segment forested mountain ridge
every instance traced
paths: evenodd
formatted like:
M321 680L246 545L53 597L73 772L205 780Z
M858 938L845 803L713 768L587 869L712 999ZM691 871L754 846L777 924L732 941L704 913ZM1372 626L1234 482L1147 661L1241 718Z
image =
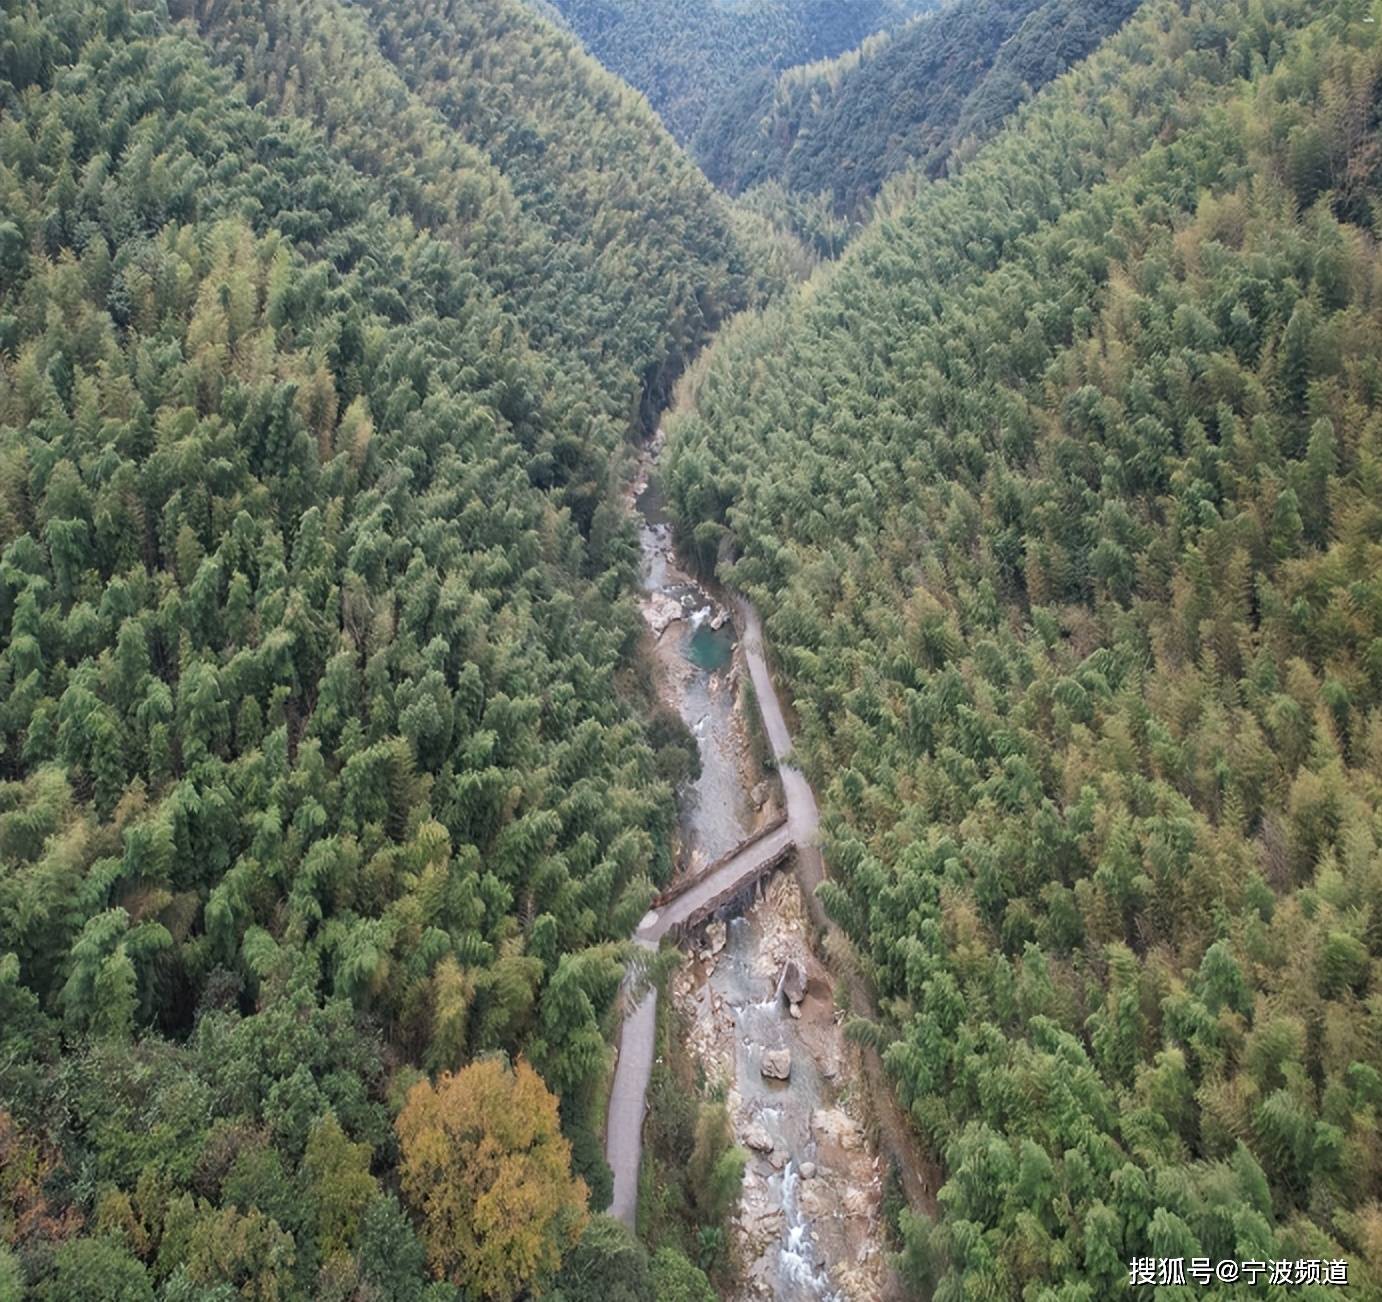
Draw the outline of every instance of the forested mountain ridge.
M609 1180L590 1121L606 1059L605 1024L629 955L623 942L670 868L675 780L690 760L676 726L646 723L634 665L636 544L618 501L622 455L643 398L739 299L739 255L719 202L643 105L544 23L490 0L429 11L408 58L442 60L453 29L476 61L468 105L416 94L384 52L392 10L317 3L200 6L197 26L122 0L17 0L0 11L0 1297L99 1298L500 1298L549 1283ZM492 1216L461 1187L490 1169L458 1156L438 1163L438 1124L484 1145L525 1214ZM522 68L530 103L495 98ZM496 1051L529 1062L512 1071L473 1061ZM528 150L512 138L553 117Z
M930 6L928 0L582 0L541 0L541 8L554 7L586 47L608 68L647 94L650 102L680 141L690 140L706 115L745 80L765 69L776 70L837 55L858 45L864 38Z
M771 181L800 196L827 192L838 211L856 216L890 176L914 165L934 176L958 149L972 149L996 130L1014 109L1061 72L1089 54L1136 9L1138 0L968 0L925 15L838 58L776 74L766 69L746 79L708 113L690 146L711 181L734 194Z
M498 295L512 301L534 344L596 375L595 400L624 417L632 410L645 425L662 409L671 382L724 316L745 303L750 270L728 229L725 209L635 94L581 53L574 39L528 13L518 0L455 0L413 5L396 0L290 0L232 0L194 7L190 0L173 0L174 13L198 18L201 31L246 84L252 102L314 121L354 166L384 182L381 188L395 209L460 245Z
M800 720L799 756L825 796L826 907L853 940L881 997L882 1020L852 1027L880 1047L902 1098L948 1171L936 1223L903 1216L908 1278L938 1298L1102 1299L1125 1291L1132 1257L1347 1258L1352 1285L1369 1297L1382 1286L1382 930L1382 521L1377 129L1382 50L1370 11L1352 4L1215 0L1147 6L1094 57L1049 87L953 180L932 184L860 237L849 254L781 305L730 325L697 370L671 434L665 481L691 548L759 604Z

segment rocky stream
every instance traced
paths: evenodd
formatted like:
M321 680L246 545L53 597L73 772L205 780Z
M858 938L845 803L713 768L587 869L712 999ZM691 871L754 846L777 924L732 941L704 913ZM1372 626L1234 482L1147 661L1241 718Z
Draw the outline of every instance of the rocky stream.
M889 1291L881 1221L882 1163L871 1149L850 1083L858 1066L857 1053L843 1038L830 974L811 951L807 916L799 885L789 868L762 882L749 908L710 920L688 944L689 957L672 982L672 995L706 1079L724 1090L738 1141L750 1155L733 1230L741 1283L733 1298L790 1302L879 1298ZM643 611L655 644L662 697L684 720L698 741L702 773L680 793L684 870L693 873L781 814L782 794L771 776L758 770L748 733L741 679L745 672L732 613L679 565L655 480L656 440L646 455L636 487L643 562Z

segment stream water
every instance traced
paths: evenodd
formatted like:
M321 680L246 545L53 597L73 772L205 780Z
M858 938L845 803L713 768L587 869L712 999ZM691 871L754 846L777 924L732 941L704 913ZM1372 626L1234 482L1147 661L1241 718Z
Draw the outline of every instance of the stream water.
M812 1129L812 1118L832 1093L787 1011L771 967L764 964L766 938L757 909L750 915L729 919L726 945L709 979L709 987L732 1012L735 1025L736 1090L743 1114L753 1119L772 1142L771 1154L751 1178L762 1179L768 1204L781 1210L781 1225L776 1246L769 1243L756 1271L780 1302L806 1302L837 1299L825 1265L824 1252L832 1238L838 1251L844 1248L830 1223L815 1226L803 1207L803 1172L818 1179L821 1151ZM761 1069L764 1052L783 1049L792 1053L792 1073L789 1082L763 1077Z
M701 760L701 775L681 793L682 836L690 864L709 863L737 845L751 830L753 811L743 781L730 673L735 645L734 624L707 593L676 565L673 554L672 529L654 480L637 496L645 591L660 601L674 603L681 613L667 624L659 639L659 653L668 687L676 692L675 706L696 738ZM662 605L662 618L671 614L671 605Z
M838 1073L844 1048L834 1021L828 977L807 950L804 915L794 880L778 878L747 915L729 918L718 954L702 950L679 986L679 1006L692 1017L695 1049L709 1075L722 1075L740 1142L754 1138L737 1225L745 1281L737 1297L778 1302L830 1302L847 1297L876 1296L876 1200L865 1186L876 1182L862 1136L838 1106L837 1090L822 1070ZM647 618L656 638L666 703L675 707L696 737L701 757L701 776L681 792L682 835L689 867L717 859L756 829L743 720L735 708L736 637L728 612L676 563L670 526L653 477L653 445L637 497ZM797 1019L777 991L778 972L789 955L813 976ZM791 1054L790 1080L770 1080L760 1072L765 1051L782 1049ZM835 1263L847 1263L855 1287L838 1288L831 1274ZM817 1133L818 1119L826 1118L825 1143Z

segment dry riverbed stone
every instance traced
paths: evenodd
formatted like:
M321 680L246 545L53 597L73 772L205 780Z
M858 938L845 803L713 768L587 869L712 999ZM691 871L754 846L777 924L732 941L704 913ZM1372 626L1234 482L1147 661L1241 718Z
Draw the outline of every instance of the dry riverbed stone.
M790 1078L791 1068L791 1055L788 1049L766 1050L762 1057L760 1068L761 1073L765 1078L785 1081Z
M800 1003L805 997L807 981L802 965L795 959L788 959L783 968L780 980L780 988L789 1003L794 1006Z
M772 1151L775 1142L762 1125L753 1122L745 1129L743 1138L746 1146L755 1152L766 1153Z

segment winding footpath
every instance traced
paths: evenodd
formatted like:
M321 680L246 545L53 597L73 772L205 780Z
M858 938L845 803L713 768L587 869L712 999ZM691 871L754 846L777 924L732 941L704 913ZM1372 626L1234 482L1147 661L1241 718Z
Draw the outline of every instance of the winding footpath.
M750 673L763 726L778 765L787 811L785 824L752 841L711 872L695 880L644 917L635 934L635 944L654 951L666 934L698 921L795 851L802 888L810 893L824 874L818 846L819 815L815 797L803 774L786 762L791 750L791 736L764 655L761 619L748 603L738 598L735 603L742 652ZM656 989L649 989L624 1019L610 1099L606 1131L606 1158L613 1172L614 1189L610 1213L631 1227L635 1225L645 1099L652 1069L656 1034Z
M735 598L735 605L742 650L749 669L760 717L780 775L787 812L787 825L798 854L798 869L803 888L810 897L824 875L824 865L818 848L819 812L814 793L804 775L787 761L792 749L791 736L764 653L762 624L757 611L743 598Z

